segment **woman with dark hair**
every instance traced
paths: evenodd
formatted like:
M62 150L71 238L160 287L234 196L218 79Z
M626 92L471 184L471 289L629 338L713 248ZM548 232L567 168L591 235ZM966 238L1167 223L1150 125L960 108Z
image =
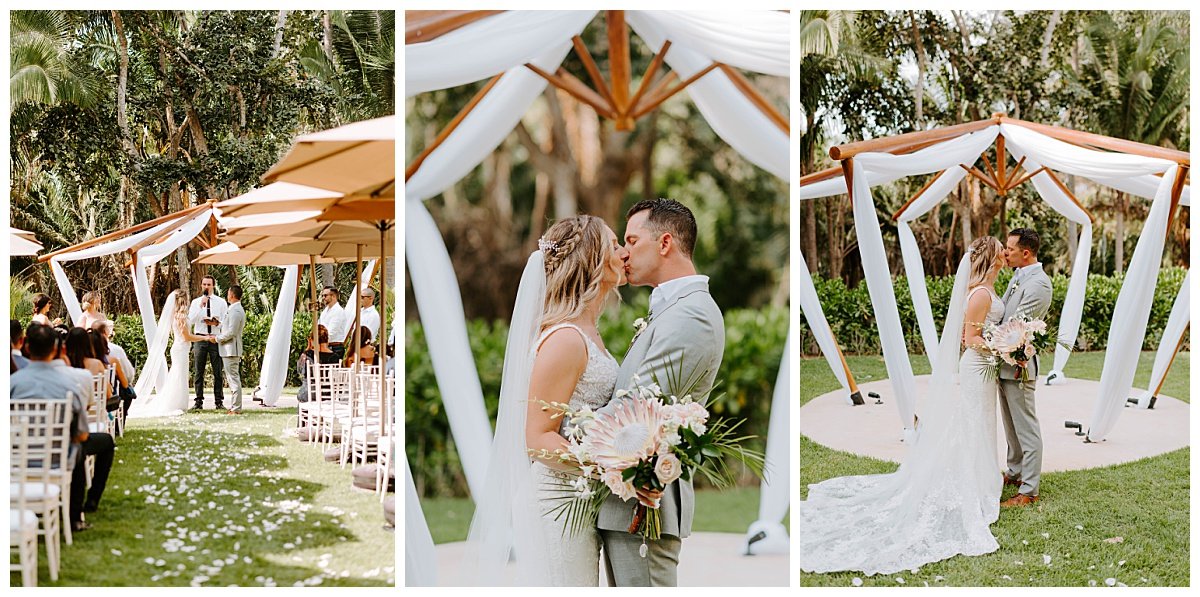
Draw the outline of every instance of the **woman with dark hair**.
M51 321L48 316L52 306L50 297L42 292L33 297L32 303L33 305L33 315L30 321L49 326L56 326L61 323L61 319L57 318Z
M360 341L357 347L352 344L346 355L343 366L350 367L359 362L368 365L374 365L378 363L376 351L371 342L371 333L368 327L360 326Z
M87 330L75 326L66 334L65 345L65 356L69 365L74 368L84 370L93 376L105 373L105 366L103 362L96 358L91 338ZM93 400L105 402L111 391L106 382L106 388L102 396L93 396Z
M302 383L297 395L297 399L300 403L309 401L308 384L308 375L309 365L313 360L312 341L309 337L308 348L302 354L297 364L300 375L302 379ZM319 364L338 364L339 360L330 347L328 331L324 325L318 325Z
M92 345L94 356L103 363L106 368L113 362L109 359L110 350L107 340L102 333L95 328L87 330L88 335ZM115 385L109 390L115 392L118 387L131 387L119 364L113 367L116 378L119 385ZM103 321L96 324L103 330ZM128 400L124 409L128 411ZM115 405L108 410L116 410Z

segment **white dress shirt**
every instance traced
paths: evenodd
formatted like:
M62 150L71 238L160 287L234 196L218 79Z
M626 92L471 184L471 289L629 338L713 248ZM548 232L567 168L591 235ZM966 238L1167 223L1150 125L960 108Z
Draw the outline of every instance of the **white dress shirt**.
M319 324L325 326L327 330L330 344L336 344L343 343L346 337L349 325L347 321L345 310L336 300L333 305L324 308L321 312L319 319Z
M211 317L223 321L225 317L228 306L224 299L215 295L209 296L210 304L208 309L201 305L204 296L198 297L191 302L188 314L188 323L194 326L193 333L206 336L218 333L220 327L219 324L210 326L202 321L206 318Z
M110 362L115 362L121 369L129 383L133 384L135 380L135 370L125 351L121 346L109 341L108 345L110 353Z
M677 298L682 289L690 283L697 281L703 281L706 285L709 280L709 276L696 274L673 279L660 284L653 289L650 298L650 313L652 314L657 312Z
M373 306L362 308L360 319L361 325L367 328L370 332L373 340L377 339L378 331L380 323L380 316L377 309Z

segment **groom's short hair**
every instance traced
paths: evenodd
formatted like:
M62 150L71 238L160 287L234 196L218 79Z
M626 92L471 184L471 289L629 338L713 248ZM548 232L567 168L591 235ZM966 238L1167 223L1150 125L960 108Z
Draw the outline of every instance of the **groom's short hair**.
M235 298L240 301L243 295L243 290L241 286L235 284L228 287L228 292L232 293Z
M690 209L678 201L664 198L658 198L640 201L629 209L626 215L627 220L637 213L644 211L648 212L647 221L651 229L660 234L669 232L678 244L682 253L689 258L693 255L697 233L697 226L695 218Z
M1033 255L1037 256L1041 243L1039 234L1031 228L1013 228L1009 233L1009 237L1017 237L1017 246L1030 251Z

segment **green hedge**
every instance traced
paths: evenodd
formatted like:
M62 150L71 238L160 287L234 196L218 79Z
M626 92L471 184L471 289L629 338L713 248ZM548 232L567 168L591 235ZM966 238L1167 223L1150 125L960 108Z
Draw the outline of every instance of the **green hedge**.
M759 436L755 446L764 449L773 389L787 334L787 309L732 310L725 313L726 344L717 393L725 397L713 405L714 414L745 418L743 432ZM418 490L424 496L467 496L467 486L450 431L425 340L425 331L418 322L410 321L406 327L405 374L405 420L407 452ZM469 321L468 332L490 419L495 420L507 333L507 322ZM646 313L646 297L607 312L600 322L600 332L610 352L620 360L627 349L632 333L632 322Z
M814 283L826 317L843 351L847 353L877 354L881 352L876 324L866 282L850 289L839 279L827 279L816 277ZM1114 308L1124 275L1107 276L1089 275L1082 318L1076 346L1080 350L1105 350ZM1143 348L1148 351L1157 349L1173 303L1187 269L1172 267L1162 269L1159 275ZM913 353L924 353L906 277L897 276L894 280L898 309L909 349ZM943 324L953 285L953 277L928 277L927 284L935 318L939 327ZM1063 275L1052 276L1053 297L1047 322L1056 326L1065 299L1069 279ZM819 355L819 349L802 316L800 332L802 354ZM1011 270L1004 270L996 284L998 294L1004 291L1011 276Z
M244 388L249 391L256 387L259 381L263 355L272 320L272 314L248 314L243 337L244 354L242 362L241 373ZM140 317L133 315L119 315L114 321L114 341L125 349L139 374L146 361L146 346ZM286 385L298 387L300 379L295 364L311 333L310 316L307 312L297 312L294 316ZM212 388L212 377L210 369L209 380L206 387Z

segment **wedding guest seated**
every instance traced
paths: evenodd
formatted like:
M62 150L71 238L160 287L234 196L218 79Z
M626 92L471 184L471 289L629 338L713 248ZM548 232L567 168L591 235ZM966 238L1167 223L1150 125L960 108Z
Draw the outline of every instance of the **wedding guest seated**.
M23 368L29 364L29 360L22 352L25 341L25 334L23 328L18 320L12 318L10 326L10 345L11 349L10 364L10 373Z
M72 442L69 458L74 462L70 500L70 522L75 533L91 527L83 519L83 513L97 511L113 463L114 443L109 433L89 433L85 396L90 393L90 382L85 384L66 363L66 349L64 340L57 330L48 326L35 323L30 325L25 334L31 363L10 377L10 400L51 399L71 400L69 407L71 412L70 431ZM86 487L84 458L89 455L96 456L91 489Z
M371 331L365 325L360 327L360 340L357 349L352 343L344 361L343 366L350 367L359 362L368 365L374 365L378 363L377 355L373 344L371 343L372 337Z
M103 333L104 322L96 322L88 332L88 336L92 346L94 357L101 361L106 369L111 363L116 379L116 384L110 388L109 396L118 395L121 388L129 388L130 384L121 367L115 364L114 360L110 358L110 351L108 343ZM118 404L113 404L109 411L116 410Z
M50 296L40 293L33 297L32 303L33 305L33 311L32 322L50 326L58 326L61 322L61 318L50 320L48 315L52 306Z
M87 371L92 376L106 373L105 364L99 359L95 355L91 337L85 329L77 327L71 329L66 336L65 347L65 353L68 364L74 368ZM104 403L111 392L106 380L106 389L103 395L90 397L94 400Z
M122 394L122 408L127 416L131 402L137 396L132 393L133 383L136 378L136 372L124 349L113 341L115 325L111 319L103 322L98 322L91 328L105 340L108 352L109 362L115 363L118 374L118 378L122 385L118 390L120 394L123 387L128 391Z
M297 399L300 403L309 401L308 382L309 363L313 362L312 340L310 336L307 348L302 354L296 365L303 381L297 395ZM341 361L331 349L329 345L329 334L324 325L318 325L319 364L336 364Z

